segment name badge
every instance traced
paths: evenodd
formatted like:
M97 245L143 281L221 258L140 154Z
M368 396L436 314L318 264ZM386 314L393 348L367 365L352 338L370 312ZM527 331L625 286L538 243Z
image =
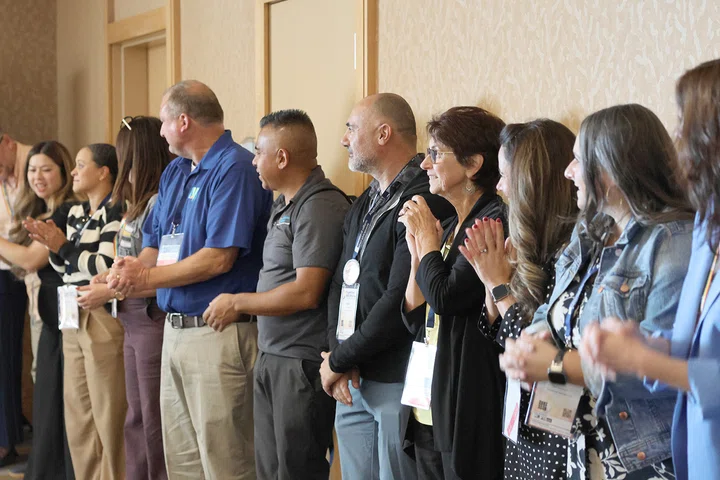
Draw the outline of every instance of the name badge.
M355 332L356 319L360 285L356 283L352 285L343 284L341 292L337 330L336 331L336 338L341 342L350 337Z
M514 443L517 443L519 425L519 421L521 397L521 381L508 378L506 385L505 402L503 416L503 435Z
M184 233L175 233L177 234L162 235L159 251L156 266L164 266L173 264L178 262Z
M572 429L578 406L583 393L583 387L569 384L561 385L545 381L537 382L534 386L531 398L531 405L526 420L527 425L558 435L568 438L574 437Z
M64 285L57 288L58 300L58 311L59 329L79 329L79 307L77 301L77 290L75 285Z
M437 345L430 345L417 341L413 342L407 370L403 392L401 398L401 404L425 410L429 410L431 405L431 391L435 360L437 349Z

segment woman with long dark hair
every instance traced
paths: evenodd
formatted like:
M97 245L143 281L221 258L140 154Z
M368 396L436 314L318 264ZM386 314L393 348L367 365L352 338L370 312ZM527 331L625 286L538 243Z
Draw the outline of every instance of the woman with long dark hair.
M62 285L62 279L49 264L48 251L41 243L32 240L21 224L27 218L42 220L49 219L63 203L75 200L70 173L73 167L72 157L63 145L54 140L35 144L28 154L25 170L25 179L17 201L9 240L0 237L0 256L12 263L16 274L21 275L27 272L37 272L41 282L38 294L38 312L43 324L37 350L38 363L33 398L33 432L32 447L25 474L28 479L48 480L74 479L73 469L68 449L63 409L62 336L58 326L57 286Z
M697 479L720 480L720 389L720 302L716 301L720 293L720 282L718 278L720 243L720 58L702 64L686 72L677 82L676 93L679 115L677 145L680 162L692 203L697 210L692 253L672 332L665 331L661 338L649 338L633 323L610 318L588 328L581 351L590 361L602 364L612 378L617 373L627 373L646 378L646 385L653 390L661 390L666 385L678 391L672 429L672 449L676 475L679 480Z
M531 425L571 437L567 462L567 478L599 480L612 479L640 480L673 478L669 434L674 398L664 395L651 395L636 378L624 378L615 385L604 384L598 370L582 362L577 350L587 326L602 317L612 315L639 322L639 328L650 333L672 328L691 245L692 210L677 177L677 159L672 142L661 121L648 108L632 104L612 107L593 113L583 121L574 150L574 159L565 172L577 187L580 219L568 245L555 263L555 286L547 301L535 312L534 323L547 329L548 333L532 335L526 329L517 340L507 339L500 363L509 378L535 384L529 418ZM609 399L605 417L596 417L594 407L598 398ZM558 413L547 409L562 404Z

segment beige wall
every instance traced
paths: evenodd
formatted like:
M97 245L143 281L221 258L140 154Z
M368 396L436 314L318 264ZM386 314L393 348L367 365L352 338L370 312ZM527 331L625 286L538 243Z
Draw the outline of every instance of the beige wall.
M550 116L576 129L585 114L617 102L641 102L656 111L670 129L675 128L673 92L674 80L687 68L709 58L720 56L713 20L720 18L720 3L703 0L670 1L640 0L577 1L551 0L379 0L379 89L403 94L415 109L421 134L429 117L457 104L478 104L491 109L508 121L520 121L539 116ZM216 92L226 112L226 123L237 139L256 134L254 70L254 0L213 0L212 9L205 0L183 0L181 4L182 50L182 78L195 78L209 84ZM58 70L60 139L71 139L74 146L103 138L104 92L102 9L100 0L58 0Z
M117 21L155 9L162 7L166 4L165 0L114 0L114 20ZM103 0L97 3L102 3Z
M717 20L720 16L720 3L703 0L667 1L635 0L630 1L496 0L380 0L379 44L379 84L381 90L403 94L415 110L421 132L430 116L457 104L476 104L490 109L508 121L521 121L540 116L558 119L575 129L587 113L618 103L639 102L654 110L671 130L675 125L674 80L686 69L702 60L720 56L720 43L717 38Z
M255 114L255 81L254 26L255 0L213 0L213 8L208 8L208 0L182 0L181 5L181 55L182 77L186 79L193 78L208 84L216 93L224 109L227 128L231 128L236 142L249 135L254 136L257 130Z
M57 80L55 75L56 67L56 18L54 6L55 0L36 0L21 2L14 0L0 0L1 25L0 30L0 128L4 129L19 141L30 144L53 138L57 135Z
M105 42L103 17L104 11L103 0L57 0L57 71L58 93L58 138L74 153L83 146L92 143L104 141L106 109Z

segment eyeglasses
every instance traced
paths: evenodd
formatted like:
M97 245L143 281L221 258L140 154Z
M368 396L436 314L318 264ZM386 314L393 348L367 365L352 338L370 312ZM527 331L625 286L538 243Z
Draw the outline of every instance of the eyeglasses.
M437 158L438 154L443 154L441 155L450 154L454 154L454 152L450 151L439 151L435 149L428 148L427 151L427 156L429 156L433 164L437 163Z

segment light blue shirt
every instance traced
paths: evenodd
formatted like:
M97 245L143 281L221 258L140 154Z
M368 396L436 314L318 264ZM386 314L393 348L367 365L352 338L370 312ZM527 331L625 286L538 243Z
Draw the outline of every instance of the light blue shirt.
M688 372L690 391L678 393L672 428L672 451L677 480L720 480L720 279L716 274L711 285L704 308L697 320L702 296L713 261L714 253L707 242L705 224L696 219L689 269L683 287L679 303L676 321L671 336L671 352L674 357L688 359ZM656 385L652 389L657 390L662 386Z

